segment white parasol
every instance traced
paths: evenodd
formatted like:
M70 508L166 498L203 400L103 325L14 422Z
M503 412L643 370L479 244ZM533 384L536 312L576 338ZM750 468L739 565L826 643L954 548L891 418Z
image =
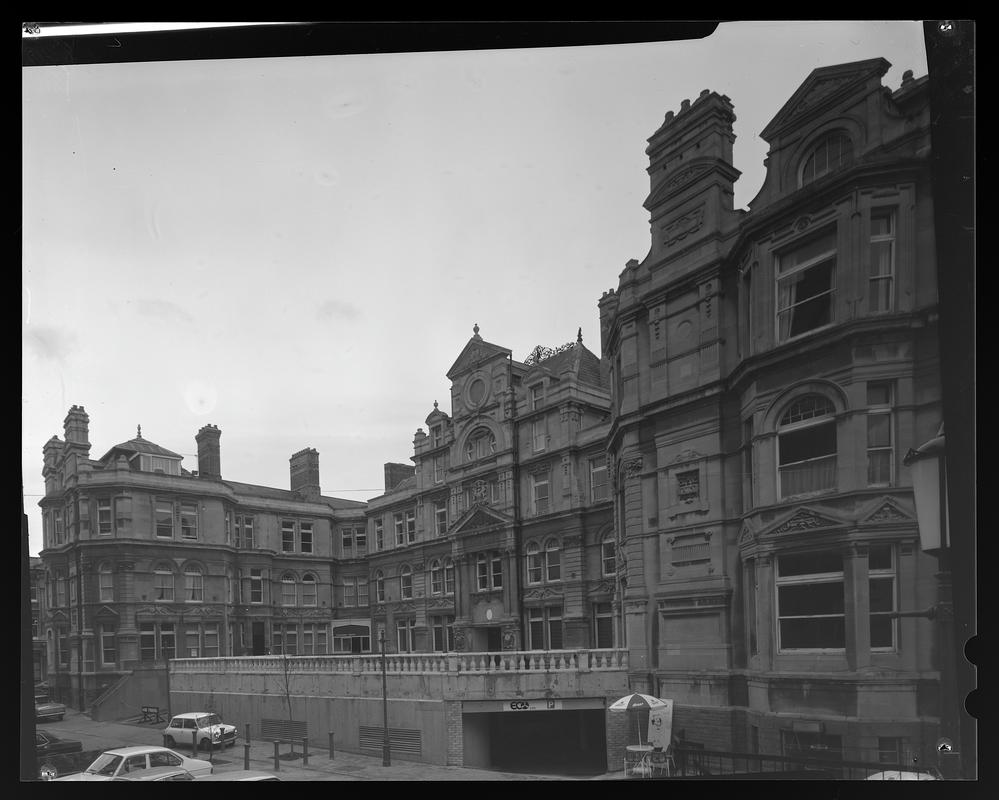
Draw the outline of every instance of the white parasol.
M639 693L633 693L617 700L608 707L610 711L652 710L650 709L669 706L667 702L653 696ZM636 724L638 728L638 732L639 744L641 744L641 726L637 722L636 716Z

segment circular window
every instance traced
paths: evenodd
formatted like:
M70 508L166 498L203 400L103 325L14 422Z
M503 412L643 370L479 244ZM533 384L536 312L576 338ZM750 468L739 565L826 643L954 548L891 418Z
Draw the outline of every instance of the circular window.
M468 400L474 405L478 406L484 401L486 393L486 386L485 381L480 378L476 378L469 384L468 393Z

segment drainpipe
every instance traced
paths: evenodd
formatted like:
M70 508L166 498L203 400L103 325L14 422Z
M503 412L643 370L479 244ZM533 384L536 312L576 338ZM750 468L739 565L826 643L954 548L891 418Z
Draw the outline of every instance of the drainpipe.
M81 555L80 550L81 545L78 535L75 550L77 581L76 587L77 601L77 629L79 645L78 652L78 707L81 712L85 710L83 676L84 642L83 634L84 622L83 591L83 579Z
M511 396L511 416L513 433L512 462L511 472L512 476L515 550L515 563L518 571L517 576L518 585L520 589L517 594L517 613L519 636L519 649L524 651L526 644L522 601L523 591L522 577L524 573L523 561L524 557L522 544L521 501L519 463L519 425L517 421L516 404L516 395L513 384L512 353L508 357L508 384Z

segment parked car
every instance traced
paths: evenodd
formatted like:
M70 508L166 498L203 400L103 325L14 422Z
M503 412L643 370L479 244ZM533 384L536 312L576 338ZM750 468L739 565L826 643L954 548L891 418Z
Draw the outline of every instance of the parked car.
M930 771L894 770L887 770L869 775L865 780L883 780L887 781L904 780L915 780L920 781L941 779L934 772Z
M35 738L36 756L40 759L44 756L57 754L82 752L83 748L82 742L74 740L62 739L48 732L36 731Z
M226 772L215 773L197 778L197 782L206 781L280 781L279 777L273 773L261 770L234 770Z
M235 725L224 723L218 713L203 711L182 713L174 716L163 732L165 745L169 747L180 745L191 745L195 733L199 749L207 750L211 747L233 745L238 734Z
M213 773L213 765L208 761L186 757L165 747L151 746L130 746L104 751L82 772L55 778L54 781L108 781L121 776L134 777L137 772L163 767L182 768L194 777Z
M66 705L48 700L46 695L35 695L35 718L39 721L54 721L62 720L66 712Z
M114 781L193 781L196 779L186 770L181 768L171 767L157 767L155 768L142 770L113 778Z

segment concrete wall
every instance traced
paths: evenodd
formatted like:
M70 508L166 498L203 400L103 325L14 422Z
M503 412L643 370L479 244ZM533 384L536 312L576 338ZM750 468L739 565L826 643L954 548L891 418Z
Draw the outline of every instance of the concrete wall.
M168 676L166 667L151 667L136 667L120 685L99 704L93 705L90 710L92 718L97 721L111 721L132 718L140 715L142 706L160 706L166 716L170 700L168 686Z

